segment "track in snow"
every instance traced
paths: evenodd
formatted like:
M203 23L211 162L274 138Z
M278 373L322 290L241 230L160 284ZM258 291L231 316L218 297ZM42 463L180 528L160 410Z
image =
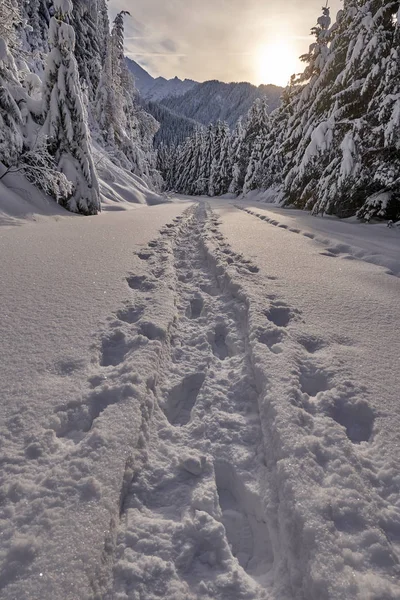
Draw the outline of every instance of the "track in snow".
M211 235L218 235L213 217L207 221L205 207L191 209L174 234L167 227L162 233L171 238L171 256L175 289L176 317L165 341L159 373L149 392L153 395L154 411L147 435L144 456L136 457L140 464L124 499L115 552L114 578L110 597L152 598L159 595L169 599L186 598L267 598L265 590L257 582L258 578L265 579L271 569L273 559L258 473L264 469L262 438L254 376L246 347L245 331L246 321L244 304L223 287L210 266L204 245L207 229L211 227ZM147 258L153 270L158 270L165 252L165 245L153 243L154 255ZM250 275L258 269L249 261L234 256L237 266ZM136 285L139 295L143 287Z
M154 364L150 366L139 447L132 454L121 489L120 518L105 546L112 574L102 599L218 599L335 600L346 597L394 600L398 593L399 560L397 530L396 482L388 482L374 440L375 412L371 409L366 391L350 379L337 355L352 340L322 338L306 331L300 312L268 289L268 278L259 279L257 266L232 250L221 235L212 212L201 203L161 231L161 236L138 254L146 266L146 274L134 274L126 278L135 303L118 314L124 323L133 323L133 338L115 331L103 340L102 360L111 366L127 355L133 368L135 354L145 348ZM168 290L176 309L168 329L159 326L152 307L160 302L160 289Z
M389 258L385 258L379 253L342 242L335 241L325 237L323 233L315 233L307 231L285 224L274 218L272 218L265 214L259 213L245 206L235 205L236 208L269 224L295 234L299 234L324 246L326 248L318 253L319 255L331 258L338 258L348 260L359 260L374 264L384 269L385 273L393 276L400 277L399 265L397 259L393 260ZM330 234L325 234L334 236L333 230Z

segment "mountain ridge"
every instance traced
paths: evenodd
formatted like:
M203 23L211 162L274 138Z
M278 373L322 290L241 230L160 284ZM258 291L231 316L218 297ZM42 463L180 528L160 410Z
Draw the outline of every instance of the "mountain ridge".
M226 83L215 80L210 80L195 86L184 94L173 97L169 96L161 99L160 103L179 115L195 120L204 125L220 120L227 122L230 127L234 127L238 120L246 115L256 100L267 98L270 113L279 106L283 88L273 85L261 85L257 87L247 82L238 82Z
M171 96L182 95L199 83L189 79L182 80L177 77L171 79L167 79L163 77L159 77L155 78L151 75L140 65L135 61L126 56L126 62L129 70L134 77L137 89L142 97L147 100L154 101L158 101L166 97Z
M136 88L143 99L164 106L177 116L206 125L219 120L226 121L230 127L234 127L240 117L244 117L257 99L267 98L270 113L279 106L283 88L270 84L263 84L256 86L248 82L233 82L227 83L216 80L211 80L200 83L189 79L182 80L177 77L168 80L162 77L154 78L142 67L131 59L127 58L128 67L135 79Z

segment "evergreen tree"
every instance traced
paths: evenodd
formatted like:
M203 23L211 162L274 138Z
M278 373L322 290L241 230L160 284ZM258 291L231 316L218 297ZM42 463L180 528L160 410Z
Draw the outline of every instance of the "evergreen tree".
M21 22L21 16L17 0L2 0L0 4L0 37L4 43L2 47L2 54L4 57L8 50L16 50L19 44L19 41L17 35L17 31L18 27Z
M358 216L362 218L371 218L375 216L396 220L400 218L400 79L400 60L399 51L400 45L399 2L386 3L382 15L386 14L386 27L380 27L380 39L384 35L383 46L387 45L388 41L386 36L389 32L390 49L385 60L378 56L378 64L380 68L371 68L371 75L367 82L371 86L370 78L377 82L377 88L374 92L368 106L369 125L368 147L363 161L367 163L368 173L374 189L370 188L369 193L358 212ZM391 17L397 11L395 22Z
M241 150L245 132L242 121L240 118L232 135L232 138L230 146L230 157L229 162L231 166L231 181L228 190L230 193L239 194L242 190L240 182L242 172L241 163Z
M236 153L233 170L233 179L230 187L230 191L236 193L243 191L248 167L256 139L260 136L265 139L269 129L269 118L268 107L266 99L257 99L251 108L244 123L238 139Z
M226 142L229 136L229 129L226 123L218 121L213 128L212 133L211 152L210 159L211 157L210 174L208 188L208 195L213 196L220 195L225 192L225 188L226 184L223 180L224 174L222 169L225 169L223 162L224 162L224 154L226 147Z
M289 202L306 203L313 194L315 173L311 152L314 147L313 133L320 123L322 111L329 108L330 97L324 98L324 91L320 89L321 78L325 78L325 68L329 61L328 43L331 38L330 26L331 24L329 8L325 7L315 26L310 31L315 37L315 41L310 47L308 53L300 57L305 64L304 72L297 76L292 77L291 84L281 109L286 112L286 132L279 151L284 157L285 166L283 175L286 179L284 188ZM304 161L310 157L310 163Z
M14 87L19 85L16 67L13 57L9 51L4 38L0 38L0 161L7 166L14 164L21 153L23 145L22 124L22 114L12 92ZM3 5L0 8L0 23L2 23L2 16L15 15L13 7ZM1 29L4 36L14 43L13 31L5 28Z
M73 8L70 19L70 24L74 28L76 40L75 47L75 55L81 80L87 87L90 102L94 100L99 83L100 74L102 63L101 49L100 44L102 40L98 34L97 27L98 18L103 15L98 13L97 0L73 0Z
M249 191L262 187L261 172L262 146L262 140L261 136L258 136L255 141L247 170L243 190L243 194L247 194Z
M386 154L382 137L377 136L378 120L373 108L379 95L379 88L385 77L385 66L389 57L393 40L394 28L392 14L398 7L398 2L387 2L387 0L365 0L349 22L346 37L350 39L344 67L333 89L336 100L329 117L335 121L332 133L332 143L321 155L321 161L325 169L317 185L317 200L314 206L314 212L321 211L334 212L340 216L350 215L360 208L367 197L385 189L377 174L379 159Z
M43 106L45 121L42 132L48 139L51 153L55 156L60 169L74 185L74 191L71 197L63 203L68 210L85 214L95 214L100 210L99 187L90 147L90 138L83 100L76 60L74 56L75 37L73 28L68 22L72 7L71 0L54 0L55 14L50 23L50 36L49 40L51 51L47 59L43 91Z

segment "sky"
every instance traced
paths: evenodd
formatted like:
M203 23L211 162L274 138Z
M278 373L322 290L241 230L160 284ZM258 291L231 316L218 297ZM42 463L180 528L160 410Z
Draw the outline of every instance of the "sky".
M255 85L272 83L278 85L286 85L292 73L302 71L302 64L297 57L307 52L311 41L310 30L321 13L322 0L110 0L109 5L112 18L121 10L128 10L132 17L126 17L125 42L126 54L141 65L153 76L188 78L200 81L215 79L227 82L236 81L249 81ZM335 17L341 6L341 0L331 0L331 17Z

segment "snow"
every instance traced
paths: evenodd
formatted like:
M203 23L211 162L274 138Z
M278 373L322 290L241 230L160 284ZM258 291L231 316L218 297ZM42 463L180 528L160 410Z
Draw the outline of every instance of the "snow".
M399 279L364 261L343 260L309 238L323 236L338 244L353 238L366 249L367 240L385 256L395 248L397 232L377 227L314 217L254 203L240 203L250 214L235 207L237 200L190 201L182 197L168 204L88 217L42 218L40 222L0 228L1 273L0 378L3 400L0 413L2 474L1 492L2 570L0 598L40 600L90 598L196 600L284 600L399 599L400 518L399 437ZM274 218L276 225L257 217L256 213Z
M73 9L73 5L71 0L54 0L53 3L55 10L60 12L61 14L66 15L71 13Z
M102 209L106 211L126 211L138 205L145 204L152 206L169 202L168 196L160 195L150 189L145 181L127 170L112 163L104 150L96 147L95 156L96 167L99 177ZM21 173L13 173L5 176L0 181L0 225L20 225L25 221L40 220L46 217L67 217L68 213L52 199L47 197L27 181ZM4 173L5 167L0 165L0 176Z
M333 216L315 217L301 210L295 209L284 209L268 203L272 201L274 190L265 192L249 194L245 199L234 203L239 207L250 212L266 222L283 229L287 229L291 233L299 234L312 240L317 249L322 245L328 254L346 260L357 259L383 267L386 272L393 275L400 276L400 231L398 227L388 229L386 223L361 223L354 217L346 219L339 219ZM382 194L376 194L376 200L382 200Z
M6 61L8 56L8 50L6 42L1 38L0 39L0 61Z
M299 167L300 173L304 173L304 171L311 160L315 156L320 152L324 152L329 149L332 143L334 123L334 119L330 118L327 122L322 122L312 131L310 144L307 147Z

